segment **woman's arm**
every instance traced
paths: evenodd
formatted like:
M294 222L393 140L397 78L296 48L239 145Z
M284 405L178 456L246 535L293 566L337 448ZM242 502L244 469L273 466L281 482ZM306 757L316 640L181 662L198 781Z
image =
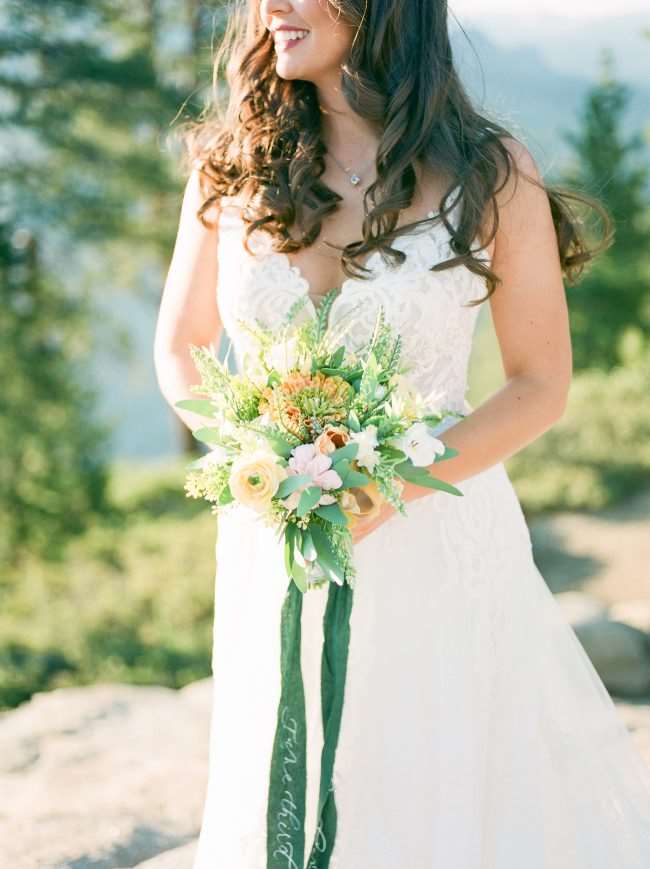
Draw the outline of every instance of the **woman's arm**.
M201 383L189 351L189 344L217 346L223 329L218 312L216 293L218 273L217 252L217 228L209 229L196 217L196 212L203 200L199 187L199 172L194 168L187 182L183 198L178 230L170 266L162 294L154 340L154 365L159 386L163 395L174 411L192 431L205 425L205 418L195 413L174 407L174 403L182 399L200 397L195 393L191 393L188 386ZM213 223L215 212L206 216Z
M447 445L459 451L457 456L429 466L430 474L453 485L509 457L548 430L564 414L572 373L572 354L569 321L556 237L548 199L544 191L521 176L515 181L512 174L505 187L497 195L499 222L492 261L494 270L503 280L489 300L507 383L459 422L446 429L439 437ZM513 139L504 140L521 171L541 181L536 164L526 148ZM408 501L430 494L435 490L407 483L402 496Z

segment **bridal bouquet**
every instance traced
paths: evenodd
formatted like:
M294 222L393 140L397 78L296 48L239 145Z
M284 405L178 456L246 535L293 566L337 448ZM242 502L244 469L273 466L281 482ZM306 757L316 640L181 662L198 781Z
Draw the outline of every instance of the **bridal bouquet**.
M238 321L251 338L252 349L243 356L243 373L235 374L208 348L191 345L191 354L202 382L190 388L205 397L178 401L175 406L204 415L210 422L193 434L212 448L206 455L189 465L185 488L188 496L207 499L215 513L237 503L255 511L263 521L278 530L278 541L284 541L284 560L289 582L282 609L280 658L281 688L271 762L267 814L267 869L284 869L288 865L303 867L306 796L306 732L305 699L301 670L301 616L303 593L312 586L329 586L323 624L322 686L323 744L316 834L304 869L328 869L336 834L337 814L332 777L344 698L354 583L351 528L361 515L373 515L385 500L403 514L407 513L401 494L405 480L461 496L457 488L434 477L426 466L457 454L432 434L432 428L446 416L463 414L434 407L431 397L425 398L410 383L400 357L402 338L387 325L383 308L379 308L369 340L354 352L341 343L346 331L345 321L331 327L328 317L336 290L326 294L315 316L299 324L296 316L306 299L296 301L280 328L271 331L258 322Z
M400 359L401 339L389 326L380 307L369 342L357 352L348 351L341 342L345 328L330 327L328 321L335 290L325 296L315 317L296 325L295 318L304 300L294 303L281 327L272 331L255 322L239 321L252 338L255 349L246 354L243 374L235 374L208 348L191 345L190 353L203 382L190 388L208 398L179 400L175 406L204 415L211 423L195 431L194 437L212 447L208 453L189 465L185 487L188 497L203 497L213 504L213 513L236 501L257 512L264 522L277 528L284 545L286 572L302 592L330 581L354 584L351 528L361 515L375 515L384 499L403 514L407 513L401 495L404 480L462 496L457 488L432 476L424 466L453 456L457 452L432 435L431 428L447 414L462 415L432 407L409 382Z

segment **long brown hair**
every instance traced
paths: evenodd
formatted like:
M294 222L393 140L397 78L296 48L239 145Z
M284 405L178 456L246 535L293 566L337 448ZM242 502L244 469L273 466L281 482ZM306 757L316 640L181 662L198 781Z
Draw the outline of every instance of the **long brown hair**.
M406 254L390 247L390 240L419 224L442 219L450 234L450 245L456 256L434 266L435 271L461 264L484 277L489 293L471 304L483 303L494 291L501 279L469 249L476 236L482 237L484 216L491 210L492 222L484 247L495 237L499 223L496 195L506 184L511 172L521 172L502 138L515 139L505 127L475 111L454 67L448 31L447 0L327 0L335 12L356 29L351 49L341 73L342 91L354 112L377 125L380 135L375 164L376 179L364 193L363 239L347 244L342 251L342 268L347 277L363 277L367 270L358 259L376 248L401 264ZM188 164L199 169L204 202L197 215L207 224L206 212L224 196L239 196L247 234L261 227L272 235L275 249L288 252L311 245L319 235L322 218L336 209L340 196L323 182L325 146L320 136L320 112L313 82L282 79L276 72L274 39L261 21L258 2L233 0L225 33L214 60L212 99L197 122L189 123L185 131ZM541 183L549 199L563 275L569 283L576 283L586 264L613 242L613 219L601 201L583 192ZM411 204L416 182L415 159L454 180L443 195L437 216L396 228L400 212ZM570 200L599 213L602 230L600 238L589 247L581 220L570 208ZM445 217L456 201L446 202L460 184L463 208L456 228ZM224 112L218 89L223 67L229 90ZM300 237L289 235L289 227L297 228Z

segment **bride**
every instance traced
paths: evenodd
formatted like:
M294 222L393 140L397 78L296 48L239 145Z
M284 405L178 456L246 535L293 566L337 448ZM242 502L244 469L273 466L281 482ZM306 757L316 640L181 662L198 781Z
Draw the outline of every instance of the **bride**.
M337 288L329 319L349 321L348 341L363 344L380 305L401 336L413 384L452 411L434 432L459 454L435 466L435 476L459 487L463 498L406 483L407 517L385 504L359 517L352 528L356 571L344 700L331 772L325 779L321 704L328 661L323 624L327 594L315 588L305 593L298 636L306 718L305 797L302 810L291 798L300 771L291 767L296 722L280 718L280 621L286 586L282 550L274 532L238 503L218 516L212 669L214 678L208 785L194 869L647 869L650 864L650 775L607 692L535 565L527 525L503 461L552 427L564 413L573 367L563 278L572 280L611 240L609 215L595 199L546 186L527 147L473 108L453 67L445 0L251 0L231 19L214 69L226 58L230 94L225 112L216 104L188 136L190 164L176 242L157 321L154 359L162 393L190 430L204 425L204 418L174 407L199 380L188 345L216 345L225 329L237 366L243 363L248 344L241 317L278 326L295 300L303 300L302 316L313 317L327 291ZM478 311L489 302L503 361L506 384L475 409L466 400L468 365ZM605 217L605 237L590 249L568 204L569 196ZM270 765L277 727L286 750L283 800L270 809Z

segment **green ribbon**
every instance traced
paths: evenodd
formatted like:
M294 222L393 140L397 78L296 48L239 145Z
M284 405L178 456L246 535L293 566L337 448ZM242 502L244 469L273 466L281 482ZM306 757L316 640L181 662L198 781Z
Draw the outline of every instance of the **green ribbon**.
M267 869L304 869L306 770L306 725L304 688L301 669L301 635L302 593L291 579L283 604L281 619L281 691L271 763L267 817ZM337 814L332 777L342 715L350 635L350 617L354 591L346 581L341 585L330 581L323 623L323 646L321 664L321 706L323 729L317 824L314 842L307 860L306 869L325 869L329 866L337 829Z

